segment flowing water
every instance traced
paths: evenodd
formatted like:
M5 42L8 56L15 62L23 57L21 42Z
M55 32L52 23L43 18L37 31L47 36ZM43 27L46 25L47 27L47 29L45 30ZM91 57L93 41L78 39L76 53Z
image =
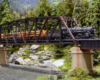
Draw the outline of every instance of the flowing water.
M39 76L45 76L46 74L34 72L27 71L23 70L15 69L4 67L0 67L0 80L37 80L35 79Z

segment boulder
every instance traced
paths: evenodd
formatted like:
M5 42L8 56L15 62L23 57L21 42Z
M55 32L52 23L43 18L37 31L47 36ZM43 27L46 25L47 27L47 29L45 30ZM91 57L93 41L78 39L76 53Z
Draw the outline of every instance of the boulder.
M32 59L24 59L24 60L26 64L26 65L31 66L29 65L34 65L33 61L30 60Z
M64 60L63 59L57 60L52 63L58 67L63 65L64 64Z
M36 51L37 50L30 50L30 52L34 54Z
M20 58L16 59L15 64L24 65L26 64L23 58L22 57L18 57Z
M46 60L50 60L50 57L45 56L41 56L41 59Z
M30 49L35 50L39 48L39 45L32 45L30 48Z
M38 64L38 66L44 68L57 69L57 65L56 67L52 62L47 62L43 64Z
M7 60L11 63L15 62L16 59L19 58L18 54L16 53L12 53L14 54L10 55L9 59Z
M34 56L29 56L32 60L36 60L40 57L39 56L33 55Z
M46 56L51 57L53 56L49 53L47 53Z
M44 54L44 51L40 51L36 53L34 54L36 55Z
M39 59L39 63L44 63L42 58L40 61Z
M19 52L18 50L18 54L24 56L27 54L23 52L25 51Z

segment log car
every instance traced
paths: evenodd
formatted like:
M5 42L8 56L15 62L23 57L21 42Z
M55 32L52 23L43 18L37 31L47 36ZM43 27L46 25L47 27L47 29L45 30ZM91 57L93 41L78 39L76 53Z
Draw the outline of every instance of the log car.
M26 31L26 33L24 32L19 32L10 34L12 33L10 33L3 35L5 34L1 34L1 39L5 39L5 36L7 38L11 38L9 39L13 38L14 35L15 39L17 37L18 38L22 38L22 37L26 38L24 37L29 38L35 38L35 31L30 31L32 32ZM40 30L37 30L36 33L36 38L39 37L39 34L40 36L40 38L44 38L46 33L46 31L44 30L42 30L41 35L40 34Z

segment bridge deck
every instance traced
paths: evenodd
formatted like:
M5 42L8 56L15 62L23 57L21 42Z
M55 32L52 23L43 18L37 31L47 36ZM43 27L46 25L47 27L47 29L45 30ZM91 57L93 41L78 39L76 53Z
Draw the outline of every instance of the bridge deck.
M51 40L47 42L47 40L37 40L37 42L34 41L36 40L30 40L25 43L24 42L23 40L17 41L17 43L15 43L15 42L10 40L9 43L6 43L6 41L1 42L0 44L5 44L3 45L7 44L11 44L13 45L20 44L74 44L73 39L63 39L62 38L61 43L59 39L57 40ZM86 50L100 50L100 39L76 39L78 43L79 45L80 43L80 48Z

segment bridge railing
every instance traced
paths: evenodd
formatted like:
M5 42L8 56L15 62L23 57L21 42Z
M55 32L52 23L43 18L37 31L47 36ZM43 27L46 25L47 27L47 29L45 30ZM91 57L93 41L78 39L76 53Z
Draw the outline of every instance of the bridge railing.
M71 32L68 27L70 24L70 27L78 26L78 25L74 18L70 17L56 16L49 16L47 17L36 17L24 19L17 20L10 22L0 25L0 44L27 44L25 43L30 44L34 44L32 43L37 44L37 43L40 44L44 43L51 44L49 43L58 44L72 44L76 43L76 40ZM74 42L63 42L62 37L62 23L65 26L67 31L68 31L69 35L73 41Z

